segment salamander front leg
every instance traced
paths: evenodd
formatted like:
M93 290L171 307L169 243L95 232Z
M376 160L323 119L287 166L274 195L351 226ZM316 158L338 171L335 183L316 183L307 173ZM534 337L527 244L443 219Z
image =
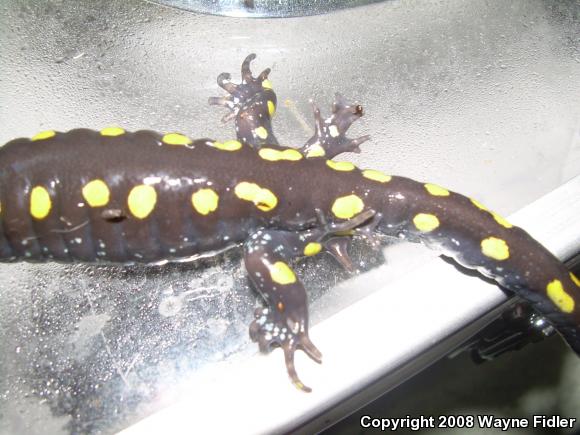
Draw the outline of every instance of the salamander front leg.
M222 72L217 79L218 85L230 94L224 97L211 97L208 101L210 105L219 105L227 108L231 111L222 118L223 123L235 118L236 135L239 141L252 147L259 148L265 145L277 145L278 141L275 137L272 129L271 120L275 112L277 100L268 77L270 69L265 69L258 77L254 78L250 68L250 62L256 58L256 54L250 54L244 61L241 68L242 83L238 84L231 83L231 74Z
M324 157L330 159L341 153L348 152L360 153L359 145L371 138L367 135L354 139L350 139L346 137L346 133L352 123L358 119L363 115L363 109L361 105L349 103L341 94L336 94L332 109L333 114L325 120L321 116L320 110L313 102L313 108L315 120L315 133L300 150L307 157Z

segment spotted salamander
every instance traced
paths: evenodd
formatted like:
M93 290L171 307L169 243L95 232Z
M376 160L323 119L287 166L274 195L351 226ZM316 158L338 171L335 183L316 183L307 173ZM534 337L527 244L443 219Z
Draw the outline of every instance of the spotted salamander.
M230 109L224 120L235 119L236 139L222 142L209 139L192 139L180 133L128 132L116 126L97 131L78 129L63 133L47 130L32 137L13 140L0 149L0 260L7 261L112 262L116 263L185 261L241 243L248 276L268 305L257 310L249 332L264 353L274 345L282 347L289 376L298 389L310 391L298 378L294 365L294 352L298 347L318 362L322 355L308 337L307 293L290 265L293 259L329 251L348 271L354 268L346 250L352 233L367 235L375 232L403 237L440 250L462 265L476 270L526 299L553 324L576 353L580 354L580 281L547 250L525 232L475 200L430 183L424 183L370 169L360 170L350 162L333 160L339 153L356 152L368 136L352 139L345 136L351 124L363 115L363 108L337 95L329 118L323 119L319 109L314 105L315 133L301 148L280 147L271 126L277 100L268 77L270 68L254 77L250 69L253 53L241 64L242 83L234 84L227 73L218 75L217 84L229 94L224 97L210 98L209 103Z

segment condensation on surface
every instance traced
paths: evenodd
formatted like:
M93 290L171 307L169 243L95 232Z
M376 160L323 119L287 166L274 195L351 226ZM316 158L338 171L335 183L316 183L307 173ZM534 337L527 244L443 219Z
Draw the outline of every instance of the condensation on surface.
M64 130L82 126L97 129L116 123L130 130L146 128L164 131L180 131L194 137L233 138L233 126L219 123L224 112L207 106L207 98L221 94L214 81L220 72L229 71L237 81L241 61L248 53L256 52L255 72L272 66L271 78L280 99L275 127L282 144L300 145L312 134L303 126L312 124L310 97L327 113L335 91L364 105L365 117L353 127L353 135L372 134L361 155L339 156L363 166L426 180L466 193L507 214L580 173L580 49L577 36L579 6L575 2L541 1L486 2L482 0L437 3L393 1L315 17L254 21L193 14L139 1L6 0L0 8L0 142L50 128ZM148 268L46 265L1 265L0 270L0 432L56 433L109 432L129 425L178 396L181 381L207 364L257 351L246 334L257 301L241 270L239 252L234 251L196 264ZM334 286L349 278L330 259L322 257L299 263L298 270L310 290L315 323L372 290L386 275L373 272L357 277L354 285ZM352 252L361 269L368 270L382 263L382 256L359 241ZM409 252L390 252L389 263L401 269Z

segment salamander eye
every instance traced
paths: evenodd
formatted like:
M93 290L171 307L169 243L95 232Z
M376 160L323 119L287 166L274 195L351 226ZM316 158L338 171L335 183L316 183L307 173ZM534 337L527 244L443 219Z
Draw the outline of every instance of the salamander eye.
M359 116L363 116L363 106L361 105L357 105L355 108L355 114Z
M115 223L121 222L127 218L127 216L123 214L122 210L118 209L107 209L102 211L101 216L102 218L108 222Z

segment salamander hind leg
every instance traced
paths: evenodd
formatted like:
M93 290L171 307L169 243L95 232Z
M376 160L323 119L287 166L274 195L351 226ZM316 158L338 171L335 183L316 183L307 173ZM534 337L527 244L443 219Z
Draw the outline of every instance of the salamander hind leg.
M332 106L332 115L324 121L321 115L320 109L313 103L313 108L315 120L315 133L300 150L307 158L318 157L323 157L330 159L341 153L350 152L360 153L359 145L370 139L368 135L353 139L347 138L346 133L353 122L360 118L363 114L363 109L361 105L348 102L342 95L336 94L334 102Z
M259 149L264 145L275 145L279 144L272 130L271 119L275 112L277 100L276 95L268 78L270 72L269 68L261 72L258 77L254 78L250 68L250 62L256 58L256 54L249 54L242 64L241 70L242 82L238 84L231 83L231 76L228 72L220 74L217 79L218 85L230 94L224 97L209 97L209 104L223 106L231 111L222 118L223 123L235 118L236 136L240 142Z
M294 354L297 349L301 349L317 362L321 361L321 353L311 341L308 334L308 320L307 297L305 289L288 262L292 258L315 255L325 249L324 240L335 233L356 228L373 217L374 213L370 210L359 214L356 218L340 223L325 223L315 228L303 231L259 230L250 236L244 247L244 262L250 279L267 303L268 308L258 308L255 313L255 318L250 327L250 335L253 341L259 342L260 351L267 352L273 346L279 346L283 349L288 373L295 386L304 391L312 391L299 380L294 364Z
M255 313L255 319L250 326L250 335L253 341L258 342L261 352L268 352L272 346L277 345L283 349L288 373L294 385L298 388L307 392L312 390L306 386L299 379L294 366L294 353L298 347L306 352L313 360L320 362L322 356L320 352L311 341L308 335L308 315L306 291L287 261L292 255L293 248L287 244L288 238L293 238L294 234L282 231L257 231L245 245L244 261L250 279L267 303L268 308L258 308Z

